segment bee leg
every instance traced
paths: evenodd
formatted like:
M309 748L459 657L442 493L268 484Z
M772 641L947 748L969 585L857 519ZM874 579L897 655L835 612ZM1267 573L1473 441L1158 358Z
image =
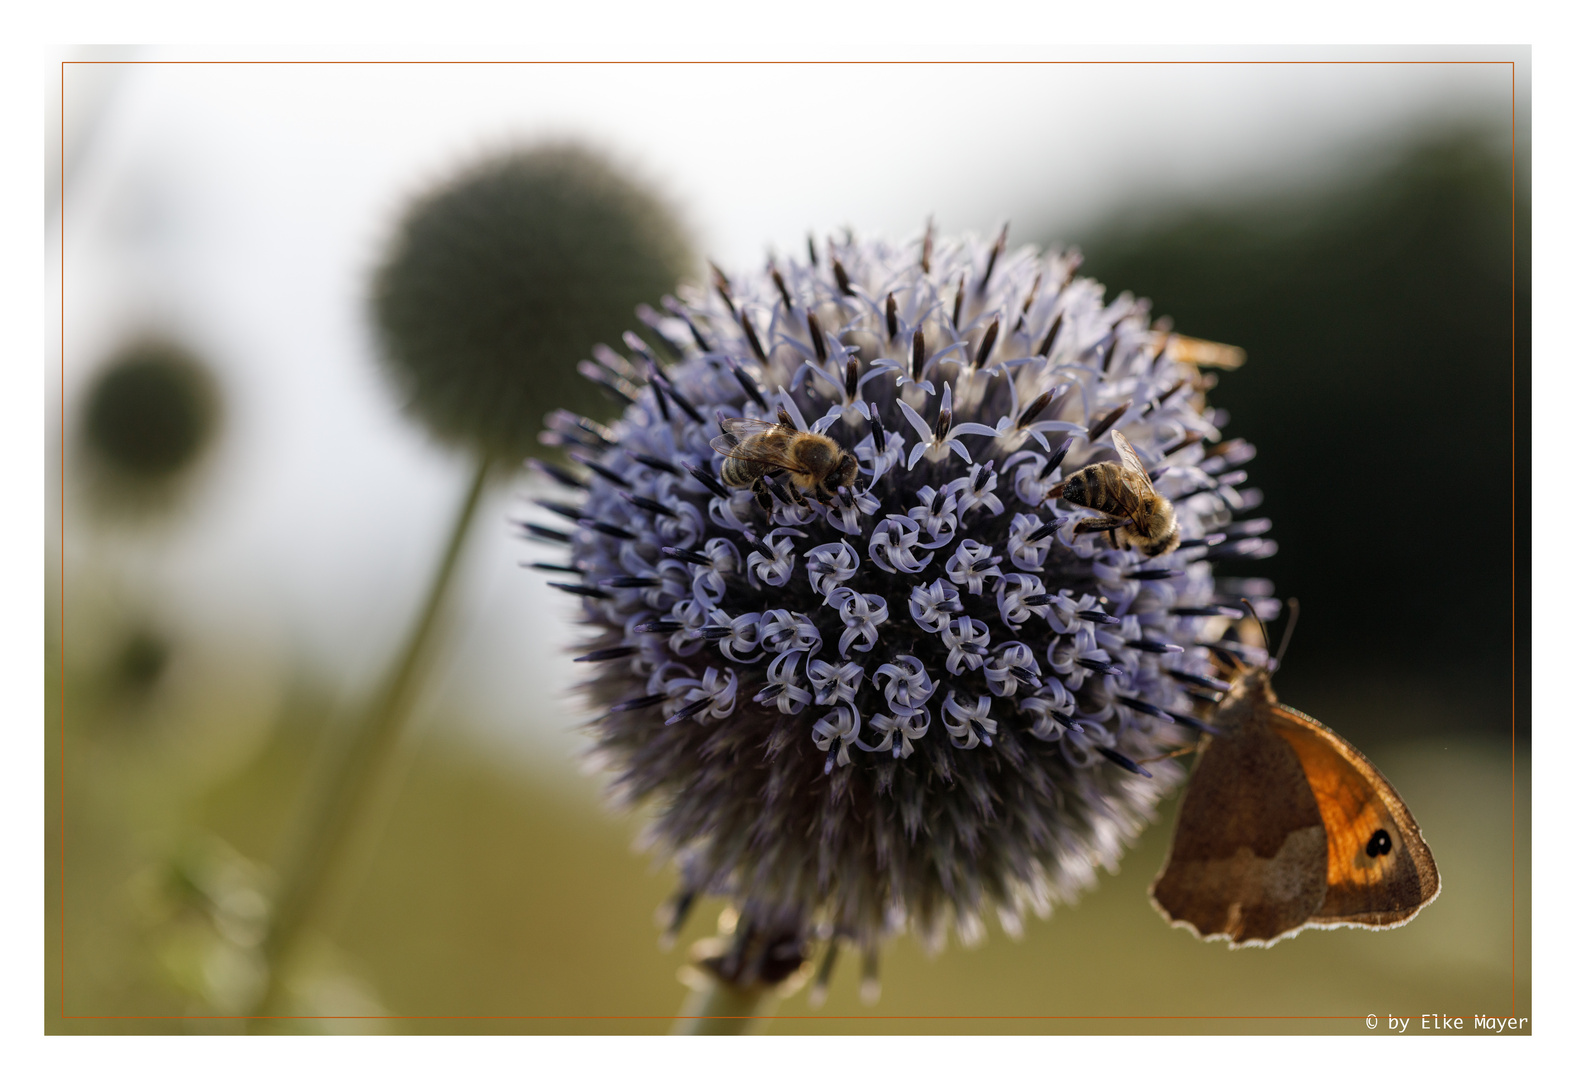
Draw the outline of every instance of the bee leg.
M1085 519L1078 522L1074 528L1074 533L1097 532L1114 532L1118 529L1131 525L1131 519L1106 516L1098 518Z
M762 510L770 514L773 507L770 491L766 485L765 476L757 479L752 488L755 500Z

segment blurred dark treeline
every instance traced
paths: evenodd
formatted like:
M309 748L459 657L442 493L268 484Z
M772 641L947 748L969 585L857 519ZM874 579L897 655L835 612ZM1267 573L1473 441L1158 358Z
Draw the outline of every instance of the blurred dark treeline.
M1512 147L1509 126L1438 131L1370 155L1335 188L1232 198L1137 219L1115 215L1076 239L1087 256L1084 269L1109 287L1153 298L1155 316L1172 316L1179 332L1245 347L1249 362L1239 371L1222 373L1211 400L1231 413L1227 433L1257 444L1250 480L1263 488L1280 553L1266 562L1219 570L1267 575L1281 596L1300 598L1304 614L1277 688L1294 705L1365 691L1398 700L1372 723L1397 736L1439 726L1509 731L1513 662L1519 687L1528 687L1527 641L1530 630L1530 351L1530 208L1524 160L1517 169L1513 252ZM1451 708L1406 707L1418 692ZM1518 594L1512 634L1513 542Z

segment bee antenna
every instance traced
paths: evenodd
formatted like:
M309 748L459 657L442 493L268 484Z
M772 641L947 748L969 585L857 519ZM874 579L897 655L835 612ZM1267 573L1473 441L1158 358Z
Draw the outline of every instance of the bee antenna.
M1289 608L1288 622L1283 634L1280 645L1275 656L1275 668L1279 668L1281 661L1286 652L1293 632L1297 623L1300 611L1300 606L1296 598L1291 598L1286 601Z

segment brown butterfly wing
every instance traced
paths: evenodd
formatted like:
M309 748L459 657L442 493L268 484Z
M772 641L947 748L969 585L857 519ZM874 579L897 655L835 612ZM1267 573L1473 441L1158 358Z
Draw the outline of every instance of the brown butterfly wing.
M1320 911L1325 899L1326 839L1320 809L1293 747L1252 712L1252 702L1242 702L1240 718L1222 717L1223 734L1208 739L1194 769L1182 802L1168 860L1149 891L1154 904L1174 924L1188 925L1203 939L1226 939L1234 945L1266 945L1301 928Z
M1270 708L1270 722L1276 734L1295 754L1319 807L1328 841L1327 878L1324 901L1308 921L1313 925L1382 928L1405 924L1438 895L1441 886L1437 867L1413 817L1388 781L1356 748L1317 721L1293 709L1277 704Z

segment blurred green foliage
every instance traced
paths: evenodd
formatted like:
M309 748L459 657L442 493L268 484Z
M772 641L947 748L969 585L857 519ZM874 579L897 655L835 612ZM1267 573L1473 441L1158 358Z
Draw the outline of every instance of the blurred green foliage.
M857 963L841 965L824 1010L810 1011L802 992L782 1003L768 1030L778 1032L1363 1032L1363 1015L1506 1014L1530 1012L1528 798L1525 782L1516 793L1521 826L1512 847L1508 742L1470 738L1369 745L1368 752L1405 795L1440 861L1444 893L1409 926L1393 932L1311 931L1268 950L1231 951L1164 924L1144 892L1165 854L1175 803L1096 890L1046 923L1030 919L1023 941L1010 941L997 928L978 950L952 946L933 959L904 938L883 957L883 998L874 1009L859 1004ZM412 750L408 775L355 879L360 882L316 945L344 980L364 988L349 1008L391 1013L378 1029L417 1032L663 1032L685 995L674 975L690 943L713 931L719 905L701 904L677 950L661 953L652 916L675 882L630 848L640 823L601 808L595 778L563 779L549 786L479 748L434 735ZM326 731L324 702L298 696L271 744L246 770L194 802L187 842L156 841L101 782L112 765L74 741L70 751L68 1012L93 1019L48 1021L55 1031L234 1031L239 1022L179 1018L215 1010L194 991L243 971L226 944L244 936L246 905L232 902L230 937L211 928L219 875L232 874L244 899L251 869L276 857L292 801ZM285 1023L283 1030L356 1030L368 1020ZM50 953L51 1003L58 1003L58 952ZM348 1008L335 998L319 995L317 1009ZM1512 916L1518 923L1512 979Z
M389 369L408 392L411 409L441 438L514 462L538 450L535 437L547 412L558 406L606 419L622 407L577 374L576 366L598 342L619 345L622 333L634 327L637 304L656 302L695 268L690 241L671 209L596 152L573 144L551 144L489 157L417 200L406 213L373 284L373 313Z
M1220 569L1270 576L1280 597L1300 597L1304 612L1280 688L1294 702L1341 682L1426 685L1477 707L1465 722L1480 730L1508 730L1512 661L1512 558L1519 560L1523 644L1529 633L1529 446L1530 204L1523 161L1513 237L1511 138L1507 128L1455 130L1393 145L1361 162L1335 188L1231 196L1230 201L1113 218L1077 238L1087 257L1084 270L1117 290L1144 296L1183 333L1243 346L1249 358L1242 370L1222 373L1210 400L1231 413L1227 435L1247 437L1260 451L1248 474L1263 490L1280 552L1267 562ZM1436 721L1419 709L1380 719L1384 735L1416 734ZM1512 546L1513 498L1520 532ZM1520 445L1512 464L1512 421ZM1520 386L1513 416L1513 370Z

